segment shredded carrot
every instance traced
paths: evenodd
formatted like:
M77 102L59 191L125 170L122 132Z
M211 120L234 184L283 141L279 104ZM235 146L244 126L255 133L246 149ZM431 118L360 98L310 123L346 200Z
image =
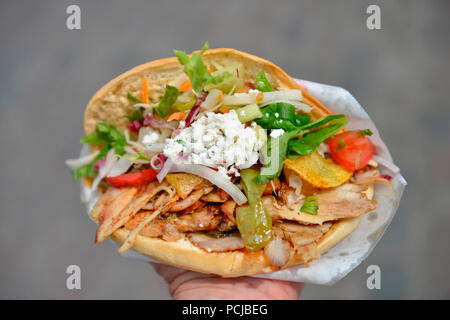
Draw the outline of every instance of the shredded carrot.
M176 113L172 113L167 120L169 122L175 120L176 120L180 121L184 119L186 115L185 112L174 112Z
M264 95L261 91L256 97L256 102L259 102L263 100L264 99Z
M231 112L230 111L230 109L223 108L219 110L224 114Z
M192 88L190 80L187 80L179 89L179 91L188 91L192 90Z
M224 92L220 91L218 98L217 98L219 102L222 101L223 97L223 93Z
M247 93L250 91L246 89L237 89L236 88L235 93Z
M142 82L141 99L142 103L148 104L149 102L148 84L147 79L144 77L141 78Z

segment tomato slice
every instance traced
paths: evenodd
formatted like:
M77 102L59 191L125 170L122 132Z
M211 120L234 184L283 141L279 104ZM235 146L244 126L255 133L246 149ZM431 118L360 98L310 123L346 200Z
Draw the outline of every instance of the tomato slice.
M124 174L114 177L107 177L106 180L111 186L116 187L131 186L135 185L144 184L155 180L158 173L155 169L149 168L151 169L146 169L142 171L132 173Z
M332 158L338 164L350 171L354 171L365 167L375 154L376 148L366 135L361 134L359 130L354 131L348 131L329 139L328 144Z

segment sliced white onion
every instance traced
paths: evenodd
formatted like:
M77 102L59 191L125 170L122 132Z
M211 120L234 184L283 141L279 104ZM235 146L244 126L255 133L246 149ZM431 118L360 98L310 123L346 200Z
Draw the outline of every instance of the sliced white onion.
M94 152L85 156L81 157L77 159L69 159L65 161L66 164L70 169L75 170L79 168L92 162L99 153L98 149L97 151Z
M226 178L222 176L222 174L207 167L202 165L192 164L183 164L173 163L170 168L169 172L185 172L193 174L201 177L209 181L230 195L231 199L232 197L239 206L247 202L247 199L243 192L235 185ZM167 163L170 159L169 159L164 167L166 167Z
M165 163L164 156L163 154L157 154L151 158L150 164L151 166L154 170L159 171L164 167L164 161ZM160 155L162 156L162 160L160 156Z
M152 128L147 126L144 126L139 129L137 141L139 143L144 144L143 141L144 137L148 134L156 131L156 130ZM160 134L157 131L158 135Z
M296 110L302 111L308 113L313 109L309 106L299 101L289 100L272 100L274 101L270 101L260 104L260 106L261 108L270 104L277 103L285 103L290 104L294 106Z
M302 102L295 101L295 103L290 103L293 104L296 109L296 110L303 111L307 113L309 113L312 109L312 107Z
M164 143L153 143L146 146L146 150L154 152L162 152L166 144Z
M264 92L264 97L262 101L259 103L263 104L268 103L273 103L273 101L282 100L288 100L301 101L303 98L302 93L300 90L294 89L292 90L278 91L268 92Z
M245 105L252 104L256 103L256 97L258 93L251 93L245 94L247 93L241 93L243 94L235 95L224 95L223 100L223 104L226 105Z
M212 89L207 96L205 100L201 105L201 109L202 108L207 111L211 111L211 110L215 109L216 105L220 102L219 100L222 93L220 90L216 89Z
M381 165L384 166L388 169L394 174L396 174L401 171L400 170L396 165L389 161L383 158L378 155L374 155L372 159Z
M97 176L94 180L92 184L91 190L93 191L97 190L97 188L102 179L106 177L116 162L117 160L117 156L113 147L112 149L108 151L105 161L104 165L100 168Z
M171 170L174 163L171 158L168 158L165 162L163 167L159 173L158 172L157 178L159 182L163 182L162 181L165 177Z
M128 130L126 130L125 129L124 134L127 144L129 144L139 150L137 151L144 152L145 150L145 148L143 144L133 141L130 139L129 132Z
M122 174L128 171L129 168L131 167L132 163L129 159L125 158L122 157L115 163L107 175L107 177L114 177Z

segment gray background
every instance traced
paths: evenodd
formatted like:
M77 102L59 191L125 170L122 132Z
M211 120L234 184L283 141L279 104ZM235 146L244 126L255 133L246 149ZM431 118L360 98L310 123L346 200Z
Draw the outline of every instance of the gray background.
M96 226L87 217L79 198L78 184L72 181L64 160L78 155L84 107L91 95L108 80L134 66L154 59L173 55L173 49L195 50L208 39L212 47L233 47L271 60L296 77L344 87L356 97L375 121L409 185L393 222L373 253L347 277L332 287L307 285L301 297L311 299L450 298L449 216L450 172L448 80L450 43L449 1L140 1L0 1L0 213L0 298L153 298L170 298L165 284L146 263L120 258L110 241L94 246L93 237ZM78 264L82 271L82 290L69 291L65 288L66 266ZM81 8L82 30L67 31L65 9L70 4L79 4ZM382 30L372 31L366 28L366 7L374 3L381 5ZM382 274L382 289L370 291L366 287L366 268L372 264L380 265Z

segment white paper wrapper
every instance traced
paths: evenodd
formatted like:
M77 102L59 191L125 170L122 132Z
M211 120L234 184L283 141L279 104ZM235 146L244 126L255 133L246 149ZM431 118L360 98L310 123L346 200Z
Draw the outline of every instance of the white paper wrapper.
M393 172L379 163L381 174L388 174L392 176L392 192L386 196L386 186L376 186L374 197L378 204L376 210L366 215L356 230L348 237L324 254L317 260L310 263L309 267L298 266L271 273L256 275L258 277L316 284L331 285L343 278L366 258L374 248L389 225L397 209L407 182L399 172ZM333 113L342 113L348 115L351 119L346 128L351 129L371 129L373 133L371 139L377 147L377 155L391 163L393 162L388 149L381 139L375 125L368 115L354 97L343 88L301 80L296 80L305 87ZM87 210L89 213L97 199L96 195L89 196L89 189L81 183L81 200L86 203ZM133 250L129 250L121 255L127 258L141 259L150 262L157 262ZM82 149L82 155L88 152L87 148Z

